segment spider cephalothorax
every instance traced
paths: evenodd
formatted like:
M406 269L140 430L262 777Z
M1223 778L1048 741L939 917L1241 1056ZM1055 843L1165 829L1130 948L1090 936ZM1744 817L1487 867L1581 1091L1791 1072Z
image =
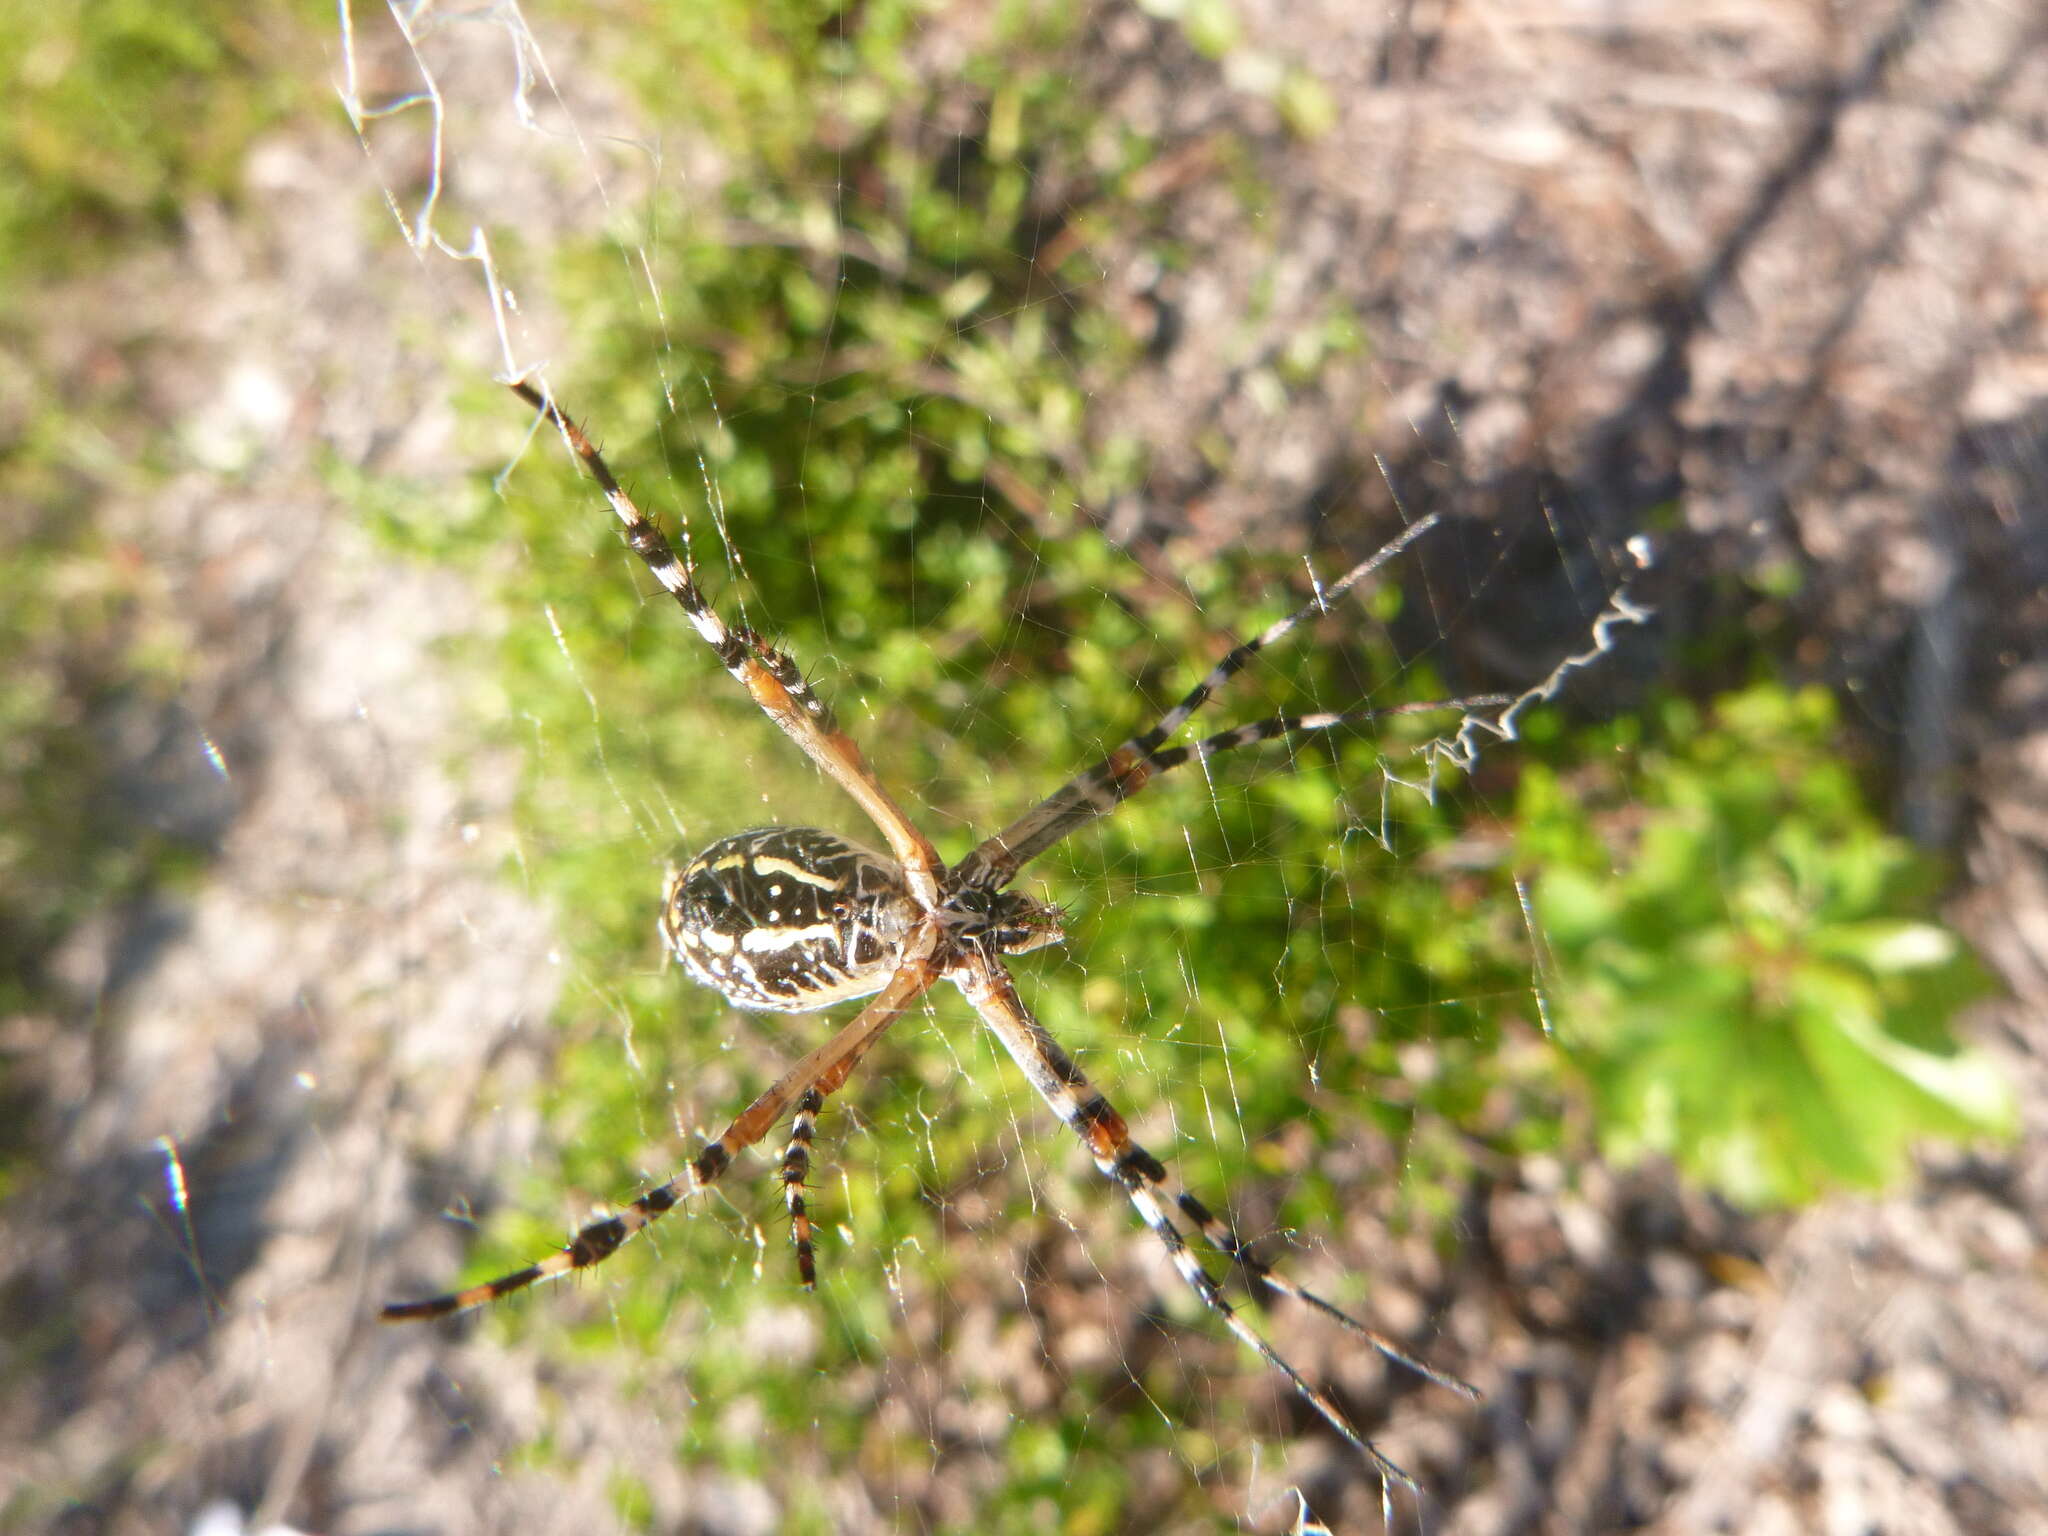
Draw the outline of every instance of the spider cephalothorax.
M966 882L954 874L945 884L942 911L945 922L958 940L980 946L993 955L1017 956L1064 941L1062 909L1013 891L994 891Z
M1315 594L1314 600L1228 652L1176 706L949 867L876 777L792 660L751 629L727 625L698 588L693 571L621 488L595 447L547 396L523 381L513 389L556 428L602 489L634 550L730 673L777 726L868 815L889 846L888 857L818 828L756 828L717 841L670 876L659 923L664 940L692 976L742 1008L801 1012L876 993L873 1003L789 1068L681 1171L526 1269L462 1290L384 1308L386 1320L443 1316L602 1261L634 1234L725 1175L737 1153L760 1142L787 1115L792 1126L782 1168L800 1277L813 1282L812 1228L803 1193L817 1113L883 1033L938 981L953 982L1059 1119L1078 1135L1100 1171L1121 1187L1197 1297L1380 1471L1386 1482L1413 1482L1355 1429L1342 1410L1273 1348L1226 1297L1190 1244L1197 1235L1273 1293L1299 1300L1402 1364L1469 1396L1473 1389L1424 1365L1387 1339L1271 1269L1130 1134L1124 1120L1025 1005L1002 959L1061 941L1061 910L1008 889L1026 864L1176 766L1265 742L1289 741L1378 719L1372 710L1271 717L1177 746L1166 745L1215 692L1263 650L1342 599L1438 521L1427 516ZM1489 697L1407 708L1463 710L1459 733L1432 746L1469 768L1479 730L1511 740L1518 711L1555 691L1563 676L1609 649L1608 629L1647 616L1619 591L1594 628L1595 648L1564 660L1541 685L1515 698Z

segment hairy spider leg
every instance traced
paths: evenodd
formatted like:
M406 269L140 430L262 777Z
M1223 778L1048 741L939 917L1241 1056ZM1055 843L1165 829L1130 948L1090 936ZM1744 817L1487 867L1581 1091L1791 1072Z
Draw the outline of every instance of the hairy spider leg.
M1160 775L1187 762L1206 762L1224 752L1277 741L1294 741L1339 729L1368 725L1389 717L1457 710L1469 718L1472 712L1510 704L1513 695L1490 694L1370 709L1275 716L1234 727L1184 745L1156 748L1135 759L1123 747L1065 784L963 860L958 870L963 879L973 880L981 869L1003 884L1013 880L1028 863L1092 820L1105 817ZM996 842L1002 845L990 860L980 856Z
M1149 729L1125 741L1102 762L1070 779L1034 808L977 847L959 866L959 873L971 883L1000 888L1012 880L1025 864L1090 819L1106 815L1158 771L1154 755L1214 694L1264 650L1284 639L1305 621L1321 614L1441 522L1441 514L1432 513L1418 520L1327 587L1320 587L1312 600L1233 649ZM1333 716L1320 729L1342 722Z
M857 803L884 836L906 875L912 894L926 910L936 909L943 864L934 848L876 778L856 743L839 728L831 710L806 682L794 661L748 627L728 627L695 583L692 564L679 558L663 534L622 489L599 450L551 397L522 379L511 384L514 393L553 424L600 488L624 528L625 541L677 603L722 664L780 729Z
M1592 627L1590 647L1562 659L1543 680L1518 694L1491 694L1464 699L1334 713L1275 717L1214 735L1185 749L1160 747L1218 687L1258 653L1400 551L1438 521L1437 513L1415 524L1304 607L1232 651L1153 729L1130 739L1097 764L1079 773L972 852L955 870L964 881L998 890L1016 878L1023 866L1090 821L1107 815L1161 772L1188 760L1205 761L1220 751L1367 722L1383 716L1457 708L1463 713L1456 733L1425 743L1416 754L1432 766L1444 760L1469 773L1479 757L1481 731L1504 743L1519 739L1519 717L1531 706L1554 698L1568 678L1614 650L1616 630L1649 622L1654 612L1634 600L1632 572L1614 589ZM1647 570L1655 554L1646 538L1631 539L1626 549L1635 571Z
M1335 1401L1309 1381L1259 1333L1228 1298L1191 1249L1171 1213L1172 1201L1163 1198L1174 1186L1162 1163L1131 1137L1124 1120L1023 1003L1006 971L983 954L970 954L947 972L1056 1116L1078 1135L1100 1171L1125 1191L1142 1222L1159 1238L1179 1276L1240 1341L1283 1375L1319 1416L1380 1472L1384 1485L1394 1481L1420 1494L1415 1479L1358 1431ZM1403 1364L1413 1363L1405 1353L1384 1345L1376 1333L1318 1298L1310 1304L1338 1318ZM1464 1384L1420 1367L1426 1375L1469 1392ZM1307 1298L1311 1294L1289 1285L1282 1293ZM1211 1215L1207 1222L1228 1233Z
M585 1225L565 1248L524 1269L466 1289L418 1301L385 1305L380 1318L390 1322L441 1317L476 1307L535 1284L600 1263L641 1230L722 1177L737 1154L760 1141L794 1103L815 1092L820 1100L843 1084L865 1053L940 973L931 963L939 932L936 924L926 924L913 937L905 961L888 986L837 1035L802 1058L712 1141L707 1143L681 1174L642 1194L616 1215Z
M1255 1254L1243 1239L1189 1190L1168 1165L1158 1164L1160 1176L1151 1180L1156 1195L1172 1204L1212 1247L1234 1260L1254 1282L1325 1316L1364 1341L1390 1361L1475 1402L1482 1397L1478 1389L1466 1380L1432 1367L1321 1296L1293 1282Z

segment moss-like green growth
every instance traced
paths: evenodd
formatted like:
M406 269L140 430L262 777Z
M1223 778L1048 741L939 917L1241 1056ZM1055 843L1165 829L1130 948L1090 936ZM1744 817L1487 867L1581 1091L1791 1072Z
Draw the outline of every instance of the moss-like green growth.
M174 233L193 200L231 195L249 141L302 97L297 76L276 66L304 37L289 17L216 0L169 6L146 0L0 0L0 100L0 242L1 306L29 298L22 277L30 273L77 275L113 254Z

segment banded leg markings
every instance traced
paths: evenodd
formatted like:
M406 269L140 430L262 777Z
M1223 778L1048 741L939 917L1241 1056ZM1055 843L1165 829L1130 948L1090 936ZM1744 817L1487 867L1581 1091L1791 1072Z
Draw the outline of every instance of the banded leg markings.
M812 1223L806 1203L806 1180L810 1165L817 1115L823 1104L823 1095L814 1086L798 1103L784 1155L781 1177L784 1186L792 1240L801 1283L806 1290L815 1289L816 1277Z
M1419 1492L1415 1479L1357 1430L1337 1402L1311 1382L1251 1325L1196 1256L1174 1218L1175 1209L1192 1222L1197 1210L1242 1253L1247 1250L1197 1201L1166 1203L1160 1198L1172 1190L1172 1181L1162 1162L1130 1136L1126 1122L1024 1005L1007 973L983 956L971 956L948 973L1055 1114L1077 1134L1102 1174L1123 1190L1139 1218L1160 1241L1180 1278L1241 1343L1281 1374L1326 1424L1372 1464L1382 1477L1383 1506L1392 1482ZM1377 1335L1355 1322L1352 1328L1371 1340ZM1325 1303L1317 1309L1341 1316Z
M795 662L748 627L728 627L697 586L691 561L678 558L668 539L619 484L598 448L548 394L522 378L509 386L518 397L556 428L596 483L624 528L627 544L684 611L685 616L728 671L790 740L859 805L884 835L922 905L935 909L944 866L936 851L874 775L855 742L837 727L830 710L809 686Z
M810 1051L737 1117L717 1139L706 1144L681 1174L645 1192L617 1214L585 1225L565 1247L532 1265L480 1285L414 1302L395 1303L382 1308L380 1318L391 1322L439 1317L467 1310L539 1283L602 1262L633 1236L724 1175L740 1152L760 1142L791 1107L815 1090L821 1098L843 1083L857 1062L937 976L929 961L938 937L930 926L913 936L905 962L885 989L833 1038Z

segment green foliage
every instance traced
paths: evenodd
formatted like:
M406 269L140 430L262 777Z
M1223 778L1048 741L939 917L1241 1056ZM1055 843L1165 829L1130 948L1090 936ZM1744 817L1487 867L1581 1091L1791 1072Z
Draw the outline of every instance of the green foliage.
M118 692L141 684L140 677L122 675L133 660L124 630L134 594L122 571L74 530L53 520L33 529L10 530L4 580L0 580L0 1014L33 1006L44 984L43 962L55 940L79 919L136 884L164 850L155 839L109 836L119 799L94 728L96 713L116 707ZM0 495L17 475L0 475Z
M71 274L124 246L173 232L193 199L228 194L253 134L279 117L298 90L294 73L271 67L300 40L289 17L216 0L169 6L150 0L0 0L0 97L8 104L0 119L0 274L14 274L0 289L19 302L26 273Z
M1657 1151L1737 1200L1756 1205L1802 1202L1832 1187L1877 1188L1906 1174L1911 1146L1924 1138L2011 1134L2011 1095L1988 1060L1957 1048L1946 1029L1955 1010L1985 990L1985 978L1955 936L1928 916L1935 870L1906 844L1882 831L1837 752L1833 705L1826 694L1765 684L1720 699L1706 722L1684 704L1666 707L1659 743L1642 754L1626 800L1611 781L1568 780L1536 768L1524 773L1517 813L1521 851L1538 866L1534 905L1553 958L1562 1040L1593 1090L1602 1146L1621 1160Z
M250 140L300 90L294 75L264 68L258 56L299 36L288 17L212 0L174 7L143 0L0 0L0 380L0 1017L51 1018L77 1006L53 988L48 959L67 933L89 917L189 874L202 854L137 816L133 768L116 749L174 697L192 641L139 551L108 541L97 525L106 500L143 497L172 450L132 397L134 370L94 331L83 348L62 317L87 318L87 308L44 308L46 297L126 252L177 235L192 202L228 195ZM31 1139L42 1128L25 1092L0 1062L0 1199L48 1153ZM125 338L148 332L146 317Z

